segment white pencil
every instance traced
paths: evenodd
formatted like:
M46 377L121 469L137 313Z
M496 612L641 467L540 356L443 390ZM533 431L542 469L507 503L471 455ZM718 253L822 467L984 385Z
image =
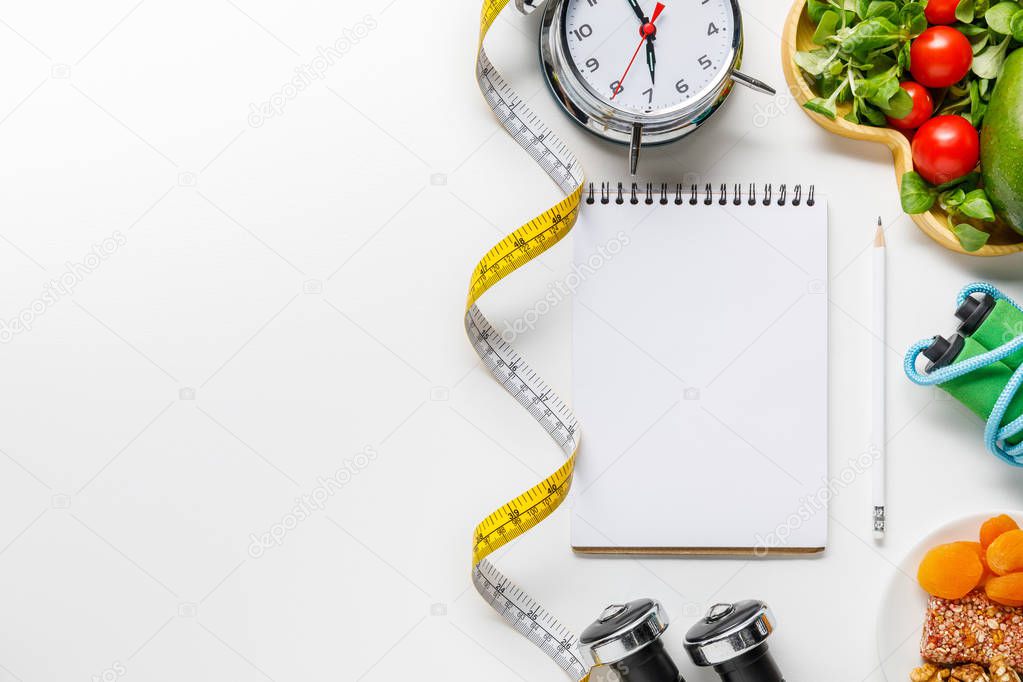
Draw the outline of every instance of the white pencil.
M873 257L873 428L872 438L876 460L873 465L873 528L875 540L884 538L886 530L886 500L885 496L886 482L886 404L885 395L886 359L886 249L885 235L880 216L874 240Z

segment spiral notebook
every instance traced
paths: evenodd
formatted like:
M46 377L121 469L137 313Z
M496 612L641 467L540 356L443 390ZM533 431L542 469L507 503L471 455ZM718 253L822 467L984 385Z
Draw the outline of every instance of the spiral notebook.
M584 433L576 474L571 537L574 550L585 553L701 554L722 555L810 554L823 551L827 542L827 503L834 490L828 479L828 340L827 207L811 185L708 185L596 183L586 186L579 221L574 230L573 301L573 403Z

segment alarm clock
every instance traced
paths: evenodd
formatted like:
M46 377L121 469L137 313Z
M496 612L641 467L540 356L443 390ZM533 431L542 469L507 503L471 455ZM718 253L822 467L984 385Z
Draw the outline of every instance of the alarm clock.
M601 138L630 145L630 173L636 175L641 146L673 142L692 132L719 108L737 82L765 94L776 94L772 87L739 71L743 44L741 15L737 0L669 0L655 3L648 0L548 0L540 24L540 59L549 89L572 120Z

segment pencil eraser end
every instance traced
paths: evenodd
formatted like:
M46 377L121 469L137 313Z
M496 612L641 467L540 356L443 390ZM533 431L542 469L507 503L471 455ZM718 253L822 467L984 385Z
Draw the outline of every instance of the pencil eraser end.
M881 530L874 530L873 535L875 540L880 540L884 539L885 535L885 532Z

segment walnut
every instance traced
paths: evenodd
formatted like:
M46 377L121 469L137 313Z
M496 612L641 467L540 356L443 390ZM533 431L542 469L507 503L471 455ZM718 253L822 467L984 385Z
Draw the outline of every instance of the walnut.
M937 667L929 663L913 670L910 674L910 682L930 682L934 677L937 672Z
M911 682L944 682L949 679L950 673L949 669L941 669L933 664L928 663L910 672L910 678Z
M990 678L992 682L1021 682L1020 676L1007 665L1004 657L997 657L991 661L990 670Z
M969 664L956 667L951 672L951 679L961 682L990 682L990 678L982 666L975 664Z

